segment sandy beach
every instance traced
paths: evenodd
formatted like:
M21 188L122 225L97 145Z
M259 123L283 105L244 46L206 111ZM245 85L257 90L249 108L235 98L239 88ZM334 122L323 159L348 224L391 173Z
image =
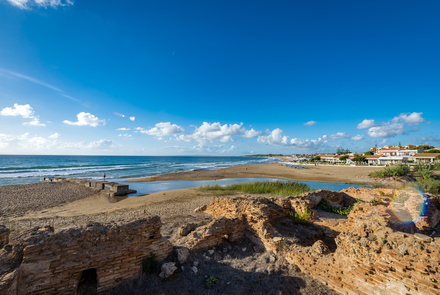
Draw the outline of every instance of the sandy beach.
M143 196L129 197L117 202L113 202L106 195L98 194L92 189L72 183L42 183L15 185L0 186L0 219L11 218L18 220L30 220L95 216L106 215L108 220L110 212L116 218L116 212L128 212L141 211L148 215L158 215L162 217L191 214L195 208L209 203L214 195L209 192L201 192L198 188L184 189L155 193ZM325 166L305 166L309 169L295 169L274 164L257 164L255 165L237 166L215 170L204 170L169 174L130 180L134 181L193 180L203 180L229 178L258 177L278 178L291 180L362 184L373 182L367 175L381 167Z
M281 166L275 162L268 164L261 164L237 166L214 170L200 170L188 172L181 172L128 180L130 182L168 181L173 180L209 180L229 178L263 177L302 181L326 182L339 183L364 184L374 182L368 175L372 172L382 169L384 167L356 166L303 165L309 169L297 169Z

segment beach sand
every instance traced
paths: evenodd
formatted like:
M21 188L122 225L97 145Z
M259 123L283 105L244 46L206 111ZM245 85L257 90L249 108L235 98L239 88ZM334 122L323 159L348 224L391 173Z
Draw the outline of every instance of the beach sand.
M303 165L309 169L298 169L282 166L276 163L260 164L236 166L214 170L200 170L189 172L181 172L128 180L132 182L164 181L177 180L209 180L229 178L263 177L302 181L341 183L362 184L371 183L375 181L367 176L372 172L382 169L384 167L356 166L307 165Z
M98 194L92 189L73 183L61 182L63 183L42 183L0 186L0 218L13 218L25 220L71 217L76 216L89 216L118 211L123 212L144 210L148 216L155 215L166 216L191 214L195 208L209 203L214 195L208 192L203 192L196 188L176 190L151 194L143 196L129 197L118 202L112 202L106 195ZM222 169L175 173L131 180L132 181L189 180L204 180L228 178L259 177L275 178L292 180L343 183L351 183L362 184L374 182L367 174L382 168L375 167L327 166L305 166L309 169L295 169L274 164L257 164L255 165L236 166Z

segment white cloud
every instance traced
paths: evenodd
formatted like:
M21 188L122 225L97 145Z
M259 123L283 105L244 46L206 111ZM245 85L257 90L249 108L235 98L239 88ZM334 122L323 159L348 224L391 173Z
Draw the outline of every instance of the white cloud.
M314 140L294 138L289 141L289 137L282 134L284 132L280 129L276 127L269 135L265 136L259 136L257 140L259 144L260 143L277 146L288 146L306 149L317 149L323 146L327 143L327 136L325 135L322 137Z
M370 128L374 126L375 126L374 119L370 120L366 119L364 120L360 123L358 124L357 129L365 129Z
M361 135L359 134L351 138L352 140L359 141L363 139L364 139L364 135Z
M87 148L98 149L110 149L114 147L113 145L113 141L109 140L101 139L102 140L92 142L88 144Z
M343 132L339 132L335 134L329 136L330 139L335 140L347 138L348 138L352 135L349 133Z
M156 126L148 130L143 130L142 128L138 127L135 129L140 130L141 134L142 133L154 136L159 137L159 138L164 136L175 135L182 133L184 130L182 127L175 124L171 124L170 122L161 122L154 125Z
M105 120L101 120L97 117L89 113L81 112L77 115L78 122L73 122L66 120L62 121L65 123L70 125L83 126L89 126L96 127L100 125L101 122L103 126L104 124L105 126Z
M1 110L0 114L4 116L21 116L24 118L33 118L33 114L34 112L32 108L29 104L24 105L20 105L16 103L15 102L14 107L7 107Z
M380 126L372 127L367 131L368 135L372 137L376 137L385 138L393 137L399 134L403 134L408 132L407 131L404 127L404 123L381 123L381 125Z
M364 129L368 128L367 134L372 137L376 137L385 138L393 137L400 134L405 134L409 131L405 128L405 124L410 125L417 125L425 121L425 120L422 116L423 113L412 112L414 113L402 113L398 116L394 117L391 121L387 122L382 122L378 124L374 124L374 120L365 120L358 125L358 129ZM418 131L418 128L415 127L411 130L414 132Z
M308 126L312 126L318 122L315 121L309 121L305 123L302 125Z
M228 149L226 149L222 150L222 153L229 153L237 149L237 146L233 145Z
M420 123L424 122L425 120L422 116L423 113L422 112L418 113L416 112L412 112L414 113L402 113L397 117L395 117L391 120L394 122L403 122L409 124L417 125Z
M69 0L61 1L63 0L7 0L8 2L17 7L21 9L29 9L29 5L37 5L43 7L47 7L49 6L54 8L59 6L63 6L74 5L72 4L74 3Z
M119 128L115 130L122 131L129 131L130 129L131 128L127 128L123 127L124 128Z
M38 116L34 116L34 112L32 108L29 104L24 105L14 104L14 107L5 107L5 108L1 110L0 114L4 116L20 116L24 118L33 119L32 121L23 123L24 125L41 126L45 126L45 124L41 123Z
M262 132L252 129L247 129L242 127L243 123L237 124L226 124L222 125L218 122L212 123L203 122L201 126L196 128L192 135L179 135L178 140L190 142L194 141L205 144L209 142L217 141L224 142L229 142L234 141L233 136L248 138L253 138L258 136Z
M30 122L26 122L22 124L26 125L39 126L46 126L46 125L40 122L38 117L33 117L33 120Z
M60 135L59 133L55 133L51 135L50 134L49 138L54 139L58 138Z

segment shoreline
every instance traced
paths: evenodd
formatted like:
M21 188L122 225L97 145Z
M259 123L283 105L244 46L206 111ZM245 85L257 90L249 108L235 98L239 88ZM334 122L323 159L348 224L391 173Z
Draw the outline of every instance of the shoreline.
M128 182L143 182L166 181L193 180L211 180L231 178L254 178L258 177L267 178L273 178L297 181L320 182L355 184L367 184L377 182L368 176L369 173L382 169L384 167L365 166L334 166L320 165L316 166L310 165L305 165L308 169L296 169L279 165L278 163L266 163L264 164L241 165L212 170L198 170L187 172L179 172L159 175L125 180Z

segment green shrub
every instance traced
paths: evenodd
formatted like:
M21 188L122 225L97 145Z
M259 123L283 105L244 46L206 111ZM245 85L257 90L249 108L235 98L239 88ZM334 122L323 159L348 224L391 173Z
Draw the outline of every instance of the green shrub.
M318 207L325 211L334 213L347 216L351 212L354 207L354 205L348 207L340 208L333 208L327 205L328 201L326 198L322 198L319 204L318 203ZM361 201L358 199L356 199L356 203Z
M218 279L212 276L210 276L206 281L208 285L213 286L218 282Z
M433 178L433 173L431 169L429 168L431 167L426 167L417 171L417 175L422 178L426 180L426 179L430 179Z
M152 253L150 253L150 256L146 257L142 260L142 270L143 272L148 274L152 273L156 270L158 263L156 256Z
M309 221L311 216L311 211L310 213L306 207L305 210L306 211L300 212L301 211L293 213L292 211L288 213L292 221L295 223L303 224L308 222Z
M384 168L384 169L370 173L369 176L377 178L393 177L406 175L410 170L410 166L403 164L396 164L396 165Z
M439 194L440 192L440 180L436 180L431 178L432 179L419 179L418 178L417 183L422 190L426 192L434 193L435 194Z

